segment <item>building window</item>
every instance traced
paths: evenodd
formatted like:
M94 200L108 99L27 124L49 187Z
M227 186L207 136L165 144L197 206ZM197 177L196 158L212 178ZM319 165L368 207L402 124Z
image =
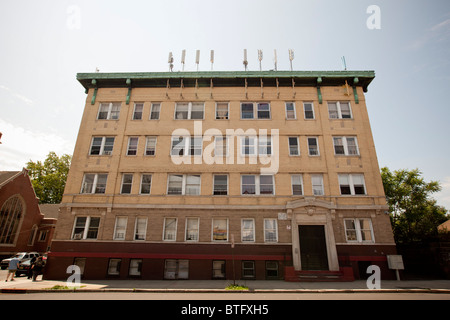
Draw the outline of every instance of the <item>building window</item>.
M272 140L271 136L260 136L258 140L258 154L261 156L268 156L272 154Z
M145 155L148 156L154 156L156 152L156 147L157 137L151 136L147 136L146 138L146 142Z
M165 241L176 241L177 221L177 219L175 218L165 218L164 222L163 239Z
M134 240L145 240L146 238L147 222L147 218L136 218L135 231Z
M185 240L188 241L198 241L199 239L199 218L186 218L186 225Z
M214 175L213 179L214 179L213 191L213 195L228 195L228 175Z
M216 120L228 120L229 118L229 103L225 102L219 102L217 103L216 104Z
M286 119L289 120L294 120L296 119L296 115L295 104L294 102L287 102L285 103L286 115Z
M248 103L241 103L241 119L271 119L270 104L268 103L255 103L252 102Z
M116 217L116 220L114 234L114 240L125 240L127 223L127 217Z
M141 194L150 194L151 189L152 175L150 174L142 174L141 179L140 195Z
M129 137L127 152L127 155L137 155L137 151L139 138L137 137Z
M95 193L99 194L103 194L105 193L106 185L108 174L99 174L90 173L84 175L81 192L83 194L91 194Z
M172 174L168 176L168 195L200 195L200 187L201 179L200 175L178 175Z
M279 271L278 273L279 266L278 261L267 261L265 262L266 274L266 279L274 279L279 277Z
M307 139L308 143L308 147L309 155L312 156L318 156L319 154L318 138L316 137L308 137Z
M304 112L304 118L307 119L315 119L314 108L314 106L312 102L305 102L304 104L303 102Z
M241 175L241 195L274 195L274 184L272 175Z
M115 139L114 137L93 137L90 150L90 155L111 155L112 153L113 148Z
M345 155L350 156L355 155L359 155L359 152L356 137L333 137L333 141L335 153L335 155Z
M255 223L254 219L242 219L241 224L241 241L244 242L254 242L255 240Z
M35 237L37 233L38 230L38 226L36 225L34 225L31 230L31 232L28 240L28 244L26 245L31 246L33 245L35 241Z
M121 193L122 194L129 194L131 193L133 178L133 174L129 174L127 173L128 174L123 174L122 178Z
M221 136L215 136L214 139L215 143L214 148L214 156L217 157L224 157L228 156L228 141L227 137Z
M134 105L133 120L142 120L142 117L144 105L143 103L135 103Z
M130 259L129 274L129 276L135 276L133 277L141 276L142 268L142 259Z
M312 187L313 195L315 196L319 196L324 195L323 176L322 174L314 174L312 175L311 176Z
M256 137L246 136L245 137L241 137L241 155L244 156L256 156L256 143L257 139Z
M160 119L161 103L152 103L150 115L150 120L158 120Z
M292 156L299 156L300 154L299 144L298 137L288 137L289 147L289 155Z
M255 262L253 261L242 261L242 277L245 279L254 279L255 277Z
M339 174L338 176L340 188L340 191L341 195L364 195L366 194L365 187L364 175L362 174Z
M344 219L345 230L346 234L346 238L348 242L357 242L361 243L366 242L374 242L373 230L372 226L371 219Z
M174 156L192 155L197 156L201 156L203 147L202 148L203 138L195 137L172 137L171 155Z
M100 222L100 217L76 217L72 237L72 239L76 240L87 239L97 239L99 226Z
M328 106L329 116L330 119L351 119L352 117L351 109L350 104L349 102L328 102Z
M120 274L120 270L122 259L115 259L115 258L109 260L108 269L108 275L118 276Z
M39 235L38 241L41 242L45 242L47 240L47 236L49 232L48 230L43 230L45 231L41 231Z
M227 242L228 240L228 219L222 218L213 218L213 233L212 240L214 241Z
M0 244L13 244L15 240L20 222L23 215L23 204L21 199L17 196L13 196L6 201L2 206L0 212L0 222L1 220L0 229Z
M185 119L198 120L202 120L204 115L204 103L189 102L183 103L185 102L181 103L176 103L175 108L175 119L179 119L180 120Z
M99 120L118 120L120 115L121 103L100 103L99 110L97 118Z
M277 242L278 240L277 224L277 220L275 219L264 219L264 241L267 242Z
M225 279L225 275L226 275L225 271L226 269L225 267L226 265L224 260L213 260L213 278L216 279Z
M303 195L303 182L302 175L300 174L291 175L292 195Z

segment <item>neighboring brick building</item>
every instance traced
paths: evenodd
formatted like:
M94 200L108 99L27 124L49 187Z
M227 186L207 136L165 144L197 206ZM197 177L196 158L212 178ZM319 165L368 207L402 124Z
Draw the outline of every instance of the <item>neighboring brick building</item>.
M264 72L96 73L78 74L77 78L88 94L46 272L46 278L66 278L66 267L74 263L81 267L84 278L201 279L240 279L280 279L295 280L304 275L318 274L328 278L345 279L359 278L370 264L379 264L384 279L395 275L387 269L386 256L396 252L372 135L364 95L375 74L371 71L301 72L268 71Z
M28 171L25 168L21 171L0 171L0 258L9 257L18 252L27 252L36 251L42 254L49 250L51 241L56 223L56 219L46 217L40 212L39 203L28 175Z

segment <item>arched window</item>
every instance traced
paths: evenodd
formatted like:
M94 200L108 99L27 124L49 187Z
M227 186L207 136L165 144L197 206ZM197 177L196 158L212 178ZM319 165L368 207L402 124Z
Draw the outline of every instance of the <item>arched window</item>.
M16 234L18 231L20 221L23 214L23 207L22 200L17 196L13 196L5 202L1 208L0 213L0 244L13 244L16 237Z

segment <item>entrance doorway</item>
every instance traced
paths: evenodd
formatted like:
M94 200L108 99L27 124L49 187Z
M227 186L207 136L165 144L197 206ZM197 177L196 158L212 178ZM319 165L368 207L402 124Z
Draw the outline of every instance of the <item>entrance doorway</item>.
M329 270L328 264L327 249L325 235L325 230L323 225L298 225L299 238L301 255L301 264L302 270Z

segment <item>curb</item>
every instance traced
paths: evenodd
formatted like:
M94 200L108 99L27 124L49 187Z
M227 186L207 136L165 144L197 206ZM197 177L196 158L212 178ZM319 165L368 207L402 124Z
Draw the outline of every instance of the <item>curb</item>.
M8 288L0 289L0 293L11 294L51 293L296 293L300 294L309 293L369 293L417 293L440 294L450 294L450 289L261 289L239 290L211 289L64 289L60 290L42 289L30 289Z

